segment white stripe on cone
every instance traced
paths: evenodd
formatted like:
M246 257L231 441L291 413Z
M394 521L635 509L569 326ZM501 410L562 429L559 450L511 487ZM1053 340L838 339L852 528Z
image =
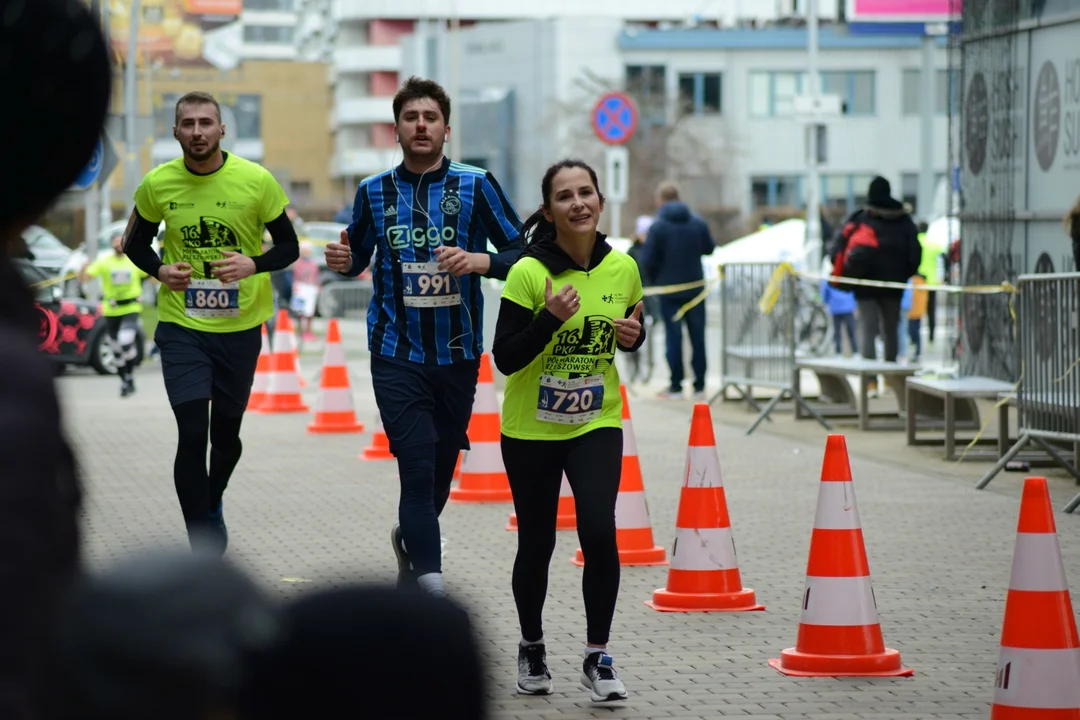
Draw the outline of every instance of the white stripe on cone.
M296 351L297 347L295 336L291 333L280 329L276 329L274 334L273 345L276 353L292 353Z
M324 367L346 366L346 361L345 354L341 343L330 343L326 345L323 363Z
M821 482L819 490L819 498L813 528L827 530L848 530L861 528L852 482Z
M675 545L670 564L672 570L706 571L725 570L732 570L738 567L730 528L713 528L695 529L677 528Z
M252 387L252 393L264 393L268 390L270 383L269 373L264 371L265 372L256 372Z
M1012 567L1009 589L1013 590L1050 592L1057 591L1067 591L1068 587L1057 535L1056 533L1018 533Z
M879 621L870 576L848 578L807 576L803 599L803 608L800 621L803 624L825 626L862 626L877 625Z
M1080 709L1080 649L1022 649L1001 647L995 680L994 704L1033 709Z
M291 372L273 372L269 373L270 377L268 394L275 395L300 393L299 377L295 370Z
M717 452L715 446L689 446L687 450L687 461L685 471L684 486L690 488L717 488L723 486L720 466Z
M471 449L466 455L462 462L461 474L470 473L485 474L505 472L499 442L471 442Z
M353 410L353 403L350 388L324 388L320 390L317 400L316 410L319 412L345 412Z
M477 385L472 412L473 415L484 414L497 414L499 411L499 407L495 392L494 385L490 383L482 383Z
M569 484L567 477L564 472L562 479L560 489L560 497L573 497L572 489Z
M632 420L628 418L622 420L623 428L623 457L636 456L637 452L636 440L633 431Z
M617 496L615 513L616 525L617 529L636 529L651 528L646 503L645 494L642 490L635 492L619 492Z

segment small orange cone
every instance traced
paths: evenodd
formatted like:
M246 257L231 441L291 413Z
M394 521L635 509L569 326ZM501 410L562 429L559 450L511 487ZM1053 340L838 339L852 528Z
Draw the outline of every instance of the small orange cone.
M478 380L471 418L467 431L470 447L462 462L460 480L457 486L451 489L449 501L455 503L491 503L512 502L512 496L501 453L499 410L489 353L482 353L480 362Z
M261 329L261 346L252 388L246 410L255 410L265 401L270 380L270 371L271 357L269 336L265 322Z
M331 319L328 326L319 391L314 422L307 427L310 433L352 433L363 432L364 427L356 418L344 352L337 320Z
M666 588L656 590L646 605L662 612L727 611L731 612L764 610L764 606L757 604L754 591L742 587L731 528L710 410L708 403L697 403L694 408L687 453L685 471L676 524L676 534Z
M1080 717L1080 644L1063 563L1046 478L1032 477L1025 480L1020 507L1017 536L1005 609L991 716L991 720L1074 720Z
M265 400L256 411L263 413L281 413L306 412L310 409L305 405L300 394L299 373L295 357L295 340L291 320L286 310L281 310L275 329L270 365L270 382Z
M460 480L461 466L462 462L462 458L465 451L459 451L459 452L455 466L452 476L452 482L455 481Z
M633 431L629 405L625 385L620 385L622 405L623 447L621 478L615 513L620 564L626 566L667 565L665 548L655 546L648 512L642 475ZM575 565L583 566L585 561L582 551L579 547L572 561Z
M805 590L796 647L783 650L779 659L769 659L769 665L784 675L804 677L879 676L909 676L914 670L902 667L899 651L885 647L877 612L844 435L832 434L827 439L814 527L811 538Z
M394 457L390 450L388 438L384 430L381 420L381 416L377 415L377 426L373 436L371 446L365 447L360 456L362 459L371 460L380 460L391 459Z
M576 508L572 491L565 473L562 478L560 490L556 522L556 530L576 530L577 525L576 516ZM511 513L506 529L510 531L518 531L517 513Z

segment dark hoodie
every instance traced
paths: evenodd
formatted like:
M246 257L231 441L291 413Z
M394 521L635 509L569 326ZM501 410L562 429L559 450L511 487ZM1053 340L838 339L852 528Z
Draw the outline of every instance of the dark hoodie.
M920 265L922 252L916 225L901 203L890 196L891 188L887 180L876 176L870 185L867 206L851 215L834 239L829 254L834 266L833 274L858 279L905 283L916 273ZM903 289L837 284L841 289L853 291L857 299L885 297L901 298Z
M645 285L659 286L680 284L704 280L701 257L710 254L717 248L705 221L693 215L685 203L678 201L668 201L660 207L656 219L650 227L641 257L642 279ZM667 296L677 299L692 297L700 293L700 287Z
M506 376L525 368L542 352L563 322L544 307L534 316L533 311L505 298L501 302L494 339L492 345L492 356L497 368ZM598 232L588 266L584 269L560 247L551 235L542 236L529 244L521 254L521 258L534 257L544 265L553 276L572 270L588 275L597 269L612 249L606 240L606 236ZM647 336L643 323L636 344L631 347L618 346L624 351L633 352L641 346ZM626 309L625 317L630 317L634 310L633 306Z

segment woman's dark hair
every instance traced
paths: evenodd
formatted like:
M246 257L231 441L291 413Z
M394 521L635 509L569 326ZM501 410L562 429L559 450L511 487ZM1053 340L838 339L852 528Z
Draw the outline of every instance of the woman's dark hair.
M544 217L543 209L550 208L553 178L562 170L579 168L587 172L602 204L604 203L604 197L600 189L597 175L594 169L582 160L568 158L551 165L544 174L541 185L542 201L541 207L525 220L521 232L521 237L528 237L531 231L530 244L545 239L555 239L555 225Z

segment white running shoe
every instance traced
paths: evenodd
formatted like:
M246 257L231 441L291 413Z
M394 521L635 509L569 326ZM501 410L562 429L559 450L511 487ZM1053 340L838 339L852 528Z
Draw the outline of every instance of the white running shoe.
M552 693L553 689L552 677L546 662L546 650L544 644L536 644L524 646L519 644L517 690L518 694L537 695L547 695Z
M591 691L591 699L595 702L611 702L627 700L628 694L613 665L613 658L605 652L598 651L585 658L581 676L581 682L584 687Z

